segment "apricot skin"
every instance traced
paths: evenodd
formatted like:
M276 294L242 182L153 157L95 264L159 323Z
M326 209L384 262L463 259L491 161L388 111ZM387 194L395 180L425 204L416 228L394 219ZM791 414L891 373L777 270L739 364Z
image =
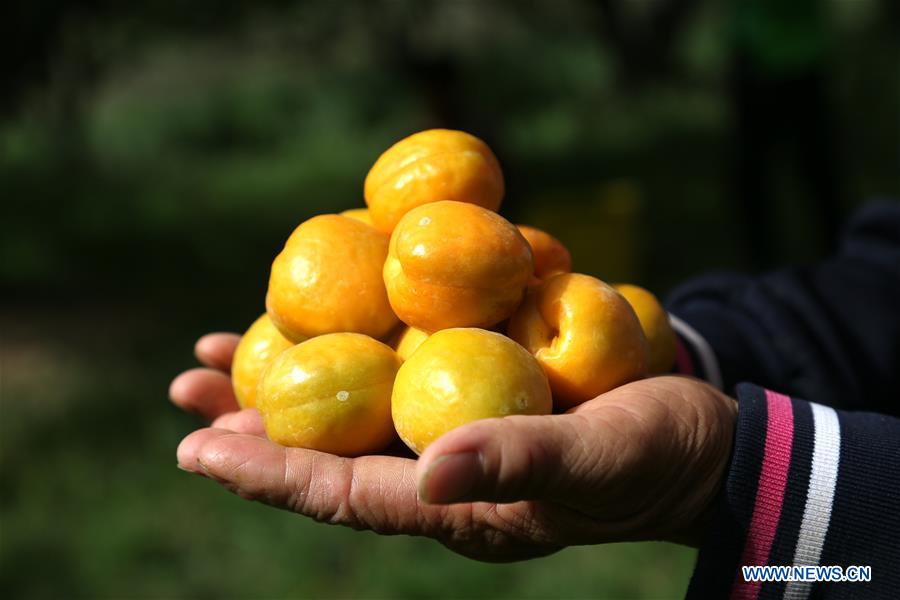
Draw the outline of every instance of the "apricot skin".
M546 377L537 361L523 348L502 334L474 328L443 329L429 337L398 371L391 400L393 421L400 437L416 454L421 454L431 442L453 428L480 419L520 414L528 415L549 414L552 409L552 399Z
M554 274L572 272L572 260L570 252L558 239L546 232L534 227L520 224L516 226L528 242L532 250L534 258L534 273L536 280L541 281Z
M364 186L364 194L374 226L385 233L391 233L404 214L417 206L441 200L452 200L471 203L497 212L504 194L504 179L499 163L491 150L483 141L465 132L445 129L431 129L414 134L394 144L378 158L367 175Z
M373 227L373 224L367 208L356 208L342 211L340 215L357 220Z
M580 274L558 274L532 289L511 319L508 331L510 337L534 354L548 376L557 410L566 410L646 374L648 357L648 345L636 315L626 300L610 286L596 278Z
M649 344L649 361L648 370L651 375L656 375L670 372L675 364L676 356L676 336L669 321L668 314L655 296L647 290L638 286L630 284L618 284L614 286L630 304L636 313Z
M497 214L475 205L449 201L443 201L417 207L403 217L391 237L387 260L384 266L384 279L391 306L402 321L426 332L455 327L474 327L489 328L510 316L520 302L533 270L532 254L527 242L515 227Z
M266 371L259 385L257 405L263 417L267 435L272 441L285 446L303 447L345 456L355 456L380 452L395 439L390 403L393 384L400 360L391 348L365 335L352 333L335 333L312 338L281 353Z
M429 336L428 333L414 327L406 326L395 336L390 345L394 348L401 360L405 362L421 345Z
M241 338L233 356L231 368L231 376L235 396L241 408L253 408L256 404L256 394L259 381L263 373L270 363L283 351L293 346L293 342L285 338L270 320L267 314L262 314L248 329Z
M390 307L382 276L382 270L387 253L388 237L359 221L339 215L320 215L307 220L294 231L273 263L266 300L267 311L273 322L287 339L296 341L322 334L340 332L356 332L380 338L388 334L398 321Z

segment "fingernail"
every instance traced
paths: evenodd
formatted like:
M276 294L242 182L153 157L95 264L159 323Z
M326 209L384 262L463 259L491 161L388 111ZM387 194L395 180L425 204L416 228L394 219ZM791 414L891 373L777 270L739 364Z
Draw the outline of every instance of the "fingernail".
M419 496L424 502L441 504L457 502L466 497L474 488L482 475L482 466L480 457L478 453L459 453L441 456L431 464L420 482L419 489Z

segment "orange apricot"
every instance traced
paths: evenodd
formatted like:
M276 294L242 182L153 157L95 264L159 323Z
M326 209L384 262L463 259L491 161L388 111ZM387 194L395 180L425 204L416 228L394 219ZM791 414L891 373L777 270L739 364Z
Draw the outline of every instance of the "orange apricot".
M374 226L385 233L390 233L406 212L417 206L436 201L449 200L471 203L495 211L499 209L504 193L504 182L500 165L492 151L483 141L465 132L445 129L431 129L414 134L394 144L377 159L365 179L364 194Z
M272 265L266 301L267 311L272 321L285 337L296 342L308 337L335 332L358 332L378 338L387 334L397 324L397 318L391 310L382 276L382 270L387 253L388 237L360 221L337 215L322 215L311 218L297 227Z
M644 376L647 370L648 352L647 342L635 312L624 298L609 285L589 275L567 273L553 276L540 285L530 289L523 303L511 318L508 332L511 338L520 343L534 355L547 374L557 408L566 410L620 385Z
M534 227L520 224L516 226L528 242L532 249L534 258L534 272L535 278L541 281L554 274L564 272L571 272L572 260L570 252L558 239L546 232Z
M404 323L429 333L450 327L474 327L489 328L510 316L523 297L524 290L533 273L533 261L530 247L517 228L495 213L476 205L452 201L441 201L417 207L407 213L398 224L392 235L383 274L391 307Z

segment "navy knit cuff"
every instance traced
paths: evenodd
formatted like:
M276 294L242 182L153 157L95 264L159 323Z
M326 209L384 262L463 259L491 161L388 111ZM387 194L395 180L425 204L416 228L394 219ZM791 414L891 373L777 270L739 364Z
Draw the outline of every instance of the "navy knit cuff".
M734 449L729 471L718 501L718 509L700 553L687 595L691 598L807 598L810 594L831 597L888 597L900 582L897 566L900 562L900 514L900 421L879 415L840 413L828 407L798 400L747 383L737 386L739 406ZM805 566L809 565L872 566L872 583L745 582L741 567L754 565Z

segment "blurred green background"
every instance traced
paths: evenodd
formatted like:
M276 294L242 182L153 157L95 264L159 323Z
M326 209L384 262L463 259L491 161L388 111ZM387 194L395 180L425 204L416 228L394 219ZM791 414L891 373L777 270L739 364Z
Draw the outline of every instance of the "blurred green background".
M681 597L695 558L692 550L666 544L626 544L572 549L526 564L486 565L459 558L429 540L374 535L321 525L233 497L211 483L175 470L175 446L199 421L167 403L167 382L193 364L192 343L207 330L243 331L261 311L270 262L292 229L313 214L363 205L361 182L381 150L414 131L437 125L465 129L487 140L502 161L509 186L503 214L548 229L572 248L576 269L613 281L631 280L663 294L679 282L710 269L758 270L780 263L816 260L833 244L838 223L857 205L876 194L900 196L900 9L890 0L767 1L613 0L442 2L195 2L182 6L149 0L129 2L15 2L4 24L4 74L0 104L0 403L0 586L9 598L282 598L524 598Z

